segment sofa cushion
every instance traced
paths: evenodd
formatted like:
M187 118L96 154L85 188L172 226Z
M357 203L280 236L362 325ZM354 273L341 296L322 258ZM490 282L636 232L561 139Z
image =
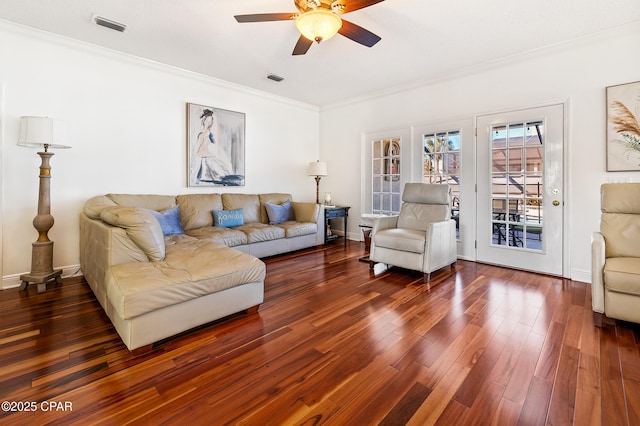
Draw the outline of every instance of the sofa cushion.
M147 256L152 261L159 261L165 258L165 251L164 236L160 224L148 210L133 207L117 206L113 206L103 210L101 214L101 219L108 224L125 229L126 233Z
M209 239L215 242L223 244L230 247L247 244L248 242L248 236L243 232L236 229L209 226L185 231L187 235L200 239Z
M604 213L615 213L640 214L640 183L617 183L603 184L601 187L601 211Z
M296 202L292 201L291 204L294 214L295 220L298 222L310 222L317 223L318 217L320 210L320 204L310 203Z
M278 226L270 225L259 223L251 223L233 228L236 230L241 231L247 235L248 243L254 243L285 238L285 233L284 229Z
M235 210L241 208L243 209L244 224L261 222L260 207L260 203L258 195L254 194L245 194L223 193L222 196L223 210Z
M165 245L165 251L167 246L183 243L183 242L191 240L198 240L195 237L183 234L171 234L173 235L168 235L164 237Z
M378 231L373 236L376 246L395 250L419 253L424 253L424 250L426 238L426 232L412 229L393 228Z
M291 238L305 235L314 234L317 232L318 225L314 222L304 222L289 221L278 224L277 226L282 228L285 232L285 238Z
M232 210L212 210L214 226L221 227L229 228L244 225L243 208Z
M601 219L600 228L605 240L606 257L640 257L640 221L640 214L610 213L602 213Z
M120 264L109 269L106 276L106 290L108 299L121 319L130 319L160 309L243 284L263 281L265 276L265 264L253 256L238 251L208 240L193 240L167 247L166 259L156 262L137 262Z
M289 200L287 200L281 204L264 203L267 214L269 220L269 224L278 224L287 221L291 221L295 220L295 218L291 204Z
M213 226L213 221L212 210L223 210L221 194L185 194L176 197L177 204L180 206L182 228L186 231L203 227Z
M99 219L102 212L105 208L116 206L117 204L107 197L103 195L104 196L97 196L93 197L86 201L83 207L83 211L89 218L94 219Z
M161 227L164 236L165 235L184 234L184 232L180 222L179 206L172 207L173 208L159 212L152 210L148 210L158 221Z
M640 296L640 264L640 258L617 257L617 258L607 258L604 268L604 279L607 290L631 295Z

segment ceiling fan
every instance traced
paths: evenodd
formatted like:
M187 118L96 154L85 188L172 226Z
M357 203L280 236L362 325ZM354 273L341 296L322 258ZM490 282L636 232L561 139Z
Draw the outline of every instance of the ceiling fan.
M377 43L381 38L375 34L355 24L341 18L340 15L371 6L385 0L293 0L300 13L271 13L236 15L235 19L240 23L290 20L294 20L297 27L301 34L293 50L293 55L305 55L314 41L319 43L332 37L338 33L364 46L371 47Z

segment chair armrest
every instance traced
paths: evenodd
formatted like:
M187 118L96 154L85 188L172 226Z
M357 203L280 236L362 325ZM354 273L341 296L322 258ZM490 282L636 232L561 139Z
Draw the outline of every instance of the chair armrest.
M603 313L605 312L604 301L604 281L603 270L605 262L605 241L603 235L599 232L593 232L591 240L591 246L592 264L591 273L592 277L591 281L592 299L592 308L594 312Z
M424 273L429 273L445 266L450 265L457 261L456 226L455 220L449 218L449 220L431 223L427 226L426 233L426 243L423 270Z
M385 229L396 228L397 226L398 216L396 215L394 216L384 216L375 218L374 221L371 236L375 235L377 231Z

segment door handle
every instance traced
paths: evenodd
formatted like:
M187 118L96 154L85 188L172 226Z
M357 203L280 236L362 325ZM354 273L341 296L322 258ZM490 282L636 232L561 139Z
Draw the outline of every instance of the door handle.
M559 200L553 200L552 204L555 206L559 206L560 204Z

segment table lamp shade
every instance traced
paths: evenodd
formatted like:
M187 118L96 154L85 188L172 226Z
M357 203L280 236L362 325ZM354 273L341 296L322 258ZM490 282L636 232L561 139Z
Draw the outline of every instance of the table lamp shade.
M65 139L65 131L63 122L46 117L23 116L21 119L20 131L17 145L22 146L39 148L43 147L47 148L64 149L72 147L59 142Z
M327 176L327 163L325 162L315 161L317 162L310 162L308 166L308 175L311 176Z

